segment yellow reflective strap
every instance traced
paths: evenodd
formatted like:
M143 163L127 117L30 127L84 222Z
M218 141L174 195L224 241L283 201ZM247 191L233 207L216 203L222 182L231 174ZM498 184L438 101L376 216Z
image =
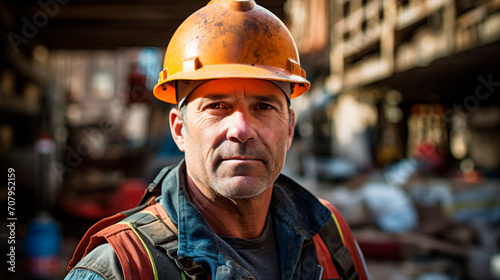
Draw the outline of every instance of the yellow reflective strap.
M331 215L336 224L337 230L338 231L342 241L342 244L345 245L345 242L343 234L342 229L333 211L330 210L329 206L325 204L326 203L322 201L324 200L318 199L321 204L322 204L329 209L332 214Z
M185 274L183 270L180 270L181 274L182 280L186 280L186 278Z
M146 250L148 254L148 256L152 265L152 267L154 275L154 280L159 280L156 266L155 262L153 258L152 254L149 249L145 242L135 228L130 222L121 222L118 224L125 224L131 228L132 230L140 240L143 246Z
M337 229L341 238L343 246L344 245L345 245L344 237L343 235L342 228L341 228L339 223L334 213L332 211L332 217L334 220L337 227Z
M146 213L152 215L152 216L157 218L158 219L156 215L152 212L151 211L143 210L144 211L140 211L140 213Z

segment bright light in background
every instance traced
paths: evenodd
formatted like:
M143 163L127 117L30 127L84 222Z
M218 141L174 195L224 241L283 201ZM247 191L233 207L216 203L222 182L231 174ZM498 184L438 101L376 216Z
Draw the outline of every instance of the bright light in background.
M92 60L92 65L93 67L91 75L91 79L90 83L91 91L93 97L99 99L109 99L113 97L115 93L115 74L114 76L115 59L112 53L108 52L97 52L93 54Z
M500 279L500 253L497 253L493 255L490 260L490 267L491 275L493 279Z
M363 132L368 126L372 126L376 123L378 115L375 107L369 104L358 102L352 95L344 95L340 97L336 109L334 119L336 129L335 133L340 144L343 145L347 145L351 143L353 135Z
M109 73L105 71L101 70L100 70L94 74L92 78L91 86L92 88L92 92L94 96L100 99L108 99L114 96L114 81L113 76Z
M147 77L146 84L146 89L152 90L156 84L158 80L158 74L162 69L162 64L161 51L157 48L149 47L147 48L143 48L139 51L138 56L138 64L139 72Z

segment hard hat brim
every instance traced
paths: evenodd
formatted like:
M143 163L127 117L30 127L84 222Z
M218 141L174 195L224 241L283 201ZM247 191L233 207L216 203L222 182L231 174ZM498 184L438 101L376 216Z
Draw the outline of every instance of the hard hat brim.
M154 89L154 94L156 98L168 103L177 104L177 99L175 87L172 82L178 80L205 80L231 78L238 78L259 79L280 81L289 82L294 84L293 92L291 96L292 99L301 95L308 91L310 87L310 82L302 76L292 74L289 72L279 68L273 67L265 67L257 65L233 64L226 64L222 65L210 65L202 67L194 71L184 72L179 72L169 77L162 83L158 83ZM181 99L186 96L178 98Z

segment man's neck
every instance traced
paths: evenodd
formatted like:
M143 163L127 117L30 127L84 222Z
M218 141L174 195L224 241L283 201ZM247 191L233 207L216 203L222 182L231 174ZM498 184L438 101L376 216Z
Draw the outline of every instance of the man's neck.
M191 200L204 217L214 232L219 235L247 239L254 239L260 236L265 226L272 193L272 186L256 197L248 199L235 199L235 200L220 196L211 189L205 186L198 187L191 178L187 175L187 191Z

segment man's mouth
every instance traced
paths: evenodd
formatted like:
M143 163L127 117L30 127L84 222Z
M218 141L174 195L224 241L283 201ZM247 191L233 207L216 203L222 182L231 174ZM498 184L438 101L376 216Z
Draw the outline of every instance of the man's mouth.
M231 156L233 157L229 157L223 158L223 160L227 160L242 161L247 161L260 160L259 158L250 156Z

